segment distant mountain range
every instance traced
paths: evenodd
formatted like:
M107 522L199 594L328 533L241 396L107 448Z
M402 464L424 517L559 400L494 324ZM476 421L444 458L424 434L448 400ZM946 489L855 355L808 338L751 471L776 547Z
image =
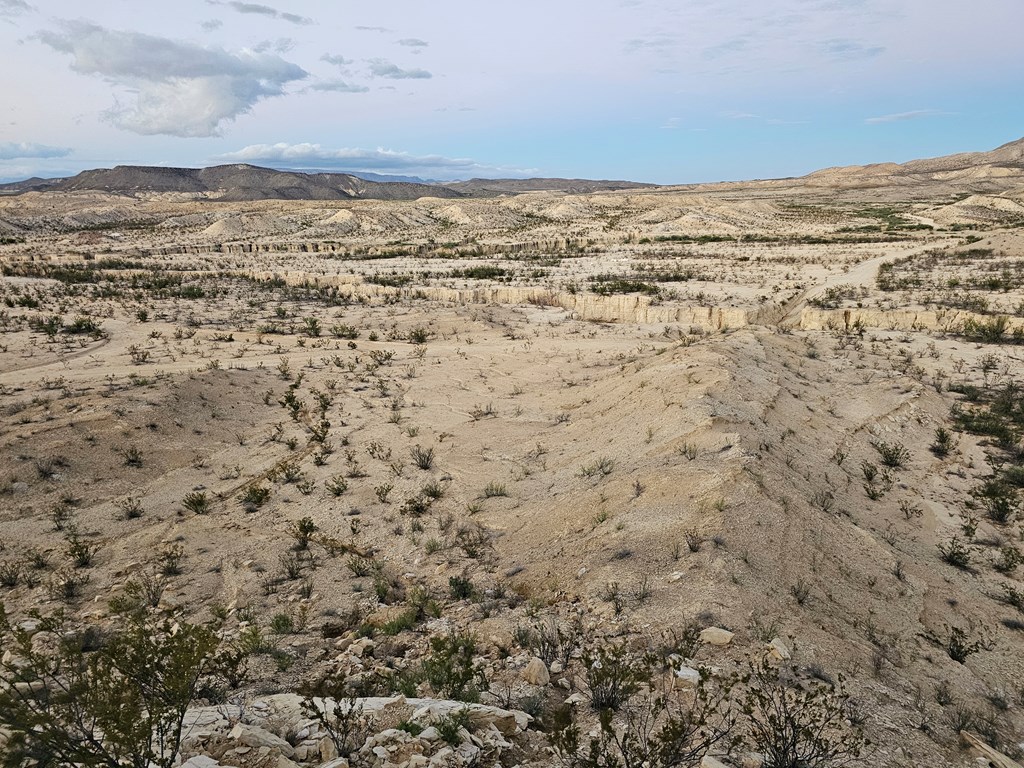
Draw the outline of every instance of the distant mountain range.
M453 182L430 181L411 176L317 171L278 170L238 163L198 169L136 166L123 166L85 171L73 177L50 179L34 178L0 185L0 196L42 191L72 192L97 191L120 195L183 194L209 200L229 202L281 199L288 200L350 200L355 199L410 200L424 197L447 198L488 197L538 191L581 193L649 188L657 185L625 181L548 178L514 179L475 179ZM751 182L762 185L795 184L808 191L817 189L848 190L896 187L919 195L942 183L973 192L993 193L1024 187L1024 138L985 152L964 153L898 164L890 163L822 169L798 179Z
M394 177L365 173L360 174L277 170L245 164L234 164L197 169L142 166L120 166L110 169L87 170L68 178L44 179L36 177L22 181L0 185L0 194L14 195L42 191L72 192L79 191L97 191L123 195L139 195L169 193L189 194L216 201L233 202L277 199L292 200L335 200L358 199L407 200L425 197L450 198L481 197L540 190L551 191L582 192L649 187L653 185L621 181L596 181L569 179L478 179L449 183L430 183L410 177Z

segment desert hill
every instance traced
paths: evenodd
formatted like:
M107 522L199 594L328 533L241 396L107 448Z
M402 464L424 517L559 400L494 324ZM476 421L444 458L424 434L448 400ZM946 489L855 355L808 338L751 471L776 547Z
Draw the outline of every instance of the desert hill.
M915 160L903 164L887 163L822 169L806 176L804 180L808 185L835 188L858 187L862 188L895 186L900 188L913 187L934 188L938 183L966 187L976 192L997 192L1019 187L1024 181L1024 139L1019 139L987 152L963 153L928 159Z

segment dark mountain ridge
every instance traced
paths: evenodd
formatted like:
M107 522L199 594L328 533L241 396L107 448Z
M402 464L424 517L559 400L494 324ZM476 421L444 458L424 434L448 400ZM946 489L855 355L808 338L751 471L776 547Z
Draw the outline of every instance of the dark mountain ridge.
M481 197L540 190L582 193L606 190L642 188L652 185L621 181L594 181L574 179L478 179L449 183L434 183L403 180L376 180L373 174L285 171L244 164L231 164L197 169L187 168L121 165L113 168L88 170L68 178L48 179L36 178L0 185L0 194L20 194L33 191L97 191L123 195L174 193L197 195L214 201L235 202L262 200L342 200L353 199L412 200L424 197L450 198Z

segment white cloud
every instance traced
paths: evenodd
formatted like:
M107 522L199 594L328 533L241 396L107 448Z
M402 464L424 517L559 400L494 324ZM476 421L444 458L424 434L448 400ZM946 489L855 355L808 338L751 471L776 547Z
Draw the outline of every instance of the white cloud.
M406 47L419 48L428 47L429 43L423 40L416 38L406 38L398 41L398 44Z
M386 59L380 58L377 58L368 60L371 75L375 77L381 77L391 79L428 79L432 78L432 74L425 70L417 68L413 69L403 69Z
M313 169L418 175L422 177L452 179L479 176L527 176L537 173L537 169L526 169L482 164L472 159L446 157L438 155L419 156L383 148L372 150L355 148L327 149L318 144L306 143L294 144L279 143L251 145L215 158L219 162L241 162L295 169Z
M370 90L368 87L349 83L343 80L337 79L316 82L310 86L311 90L322 92L355 93L364 93Z
M265 40L253 46L252 50L257 53L261 53L272 50L278 53L286 53L294 49L296 45L296 40L286 37L282 37L275 40Z
M31 142L6 142L0 144L0 160L6 160L28 158L59 158L68 156L72 150L68 148L50 146Z
M227 2L220 2L220 0L206 0L210 5L225 5L242 14L261 15L276 19L280 19L293 24L304 25L309 25L314 23L312 19L288 12L282 12L270 6L254 3L241 2L234 0Z
M218 135L221 124L247 112L262 99L283 94L286 83L306 78L307 74L303 69L276 56L246 51L231 53L219 48L207 47L134 32L113 31L84 21L62 22L59 31L40 32L39 39L54 50L73 56L72 69L82 74L99 76L134 95L135 102L128 106L116 105L103 114L117 127L144 135L162 134L183 137L201 137Z
M864 122L868 124L880 124L907 121L947 115L950 113L932 109L925 109L891 114L867 118Z
M0 0L0 16L11 15L11 16L34 10L34 7L23 0Z
M354 60L348 59L341 55L329 54L325 54L321 56L321 60L340 67L343 67L354 62L352 61Z

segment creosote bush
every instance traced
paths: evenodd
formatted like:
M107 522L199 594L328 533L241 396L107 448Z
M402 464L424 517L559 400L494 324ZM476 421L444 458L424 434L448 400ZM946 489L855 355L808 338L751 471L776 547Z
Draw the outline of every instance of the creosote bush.
M555 709L550 716L549 741L554 753L564 765L574 768L618 768L622 766L648 766L652 768L696 767L713 748L717 754L729 754L740 744L736 708L730 699L737 678L715 679L707 669L701 669L699 681L692 692L673 690L670 685L660 685L655 678L654 657L650 655L637 656L627 652L623 646L607 646L585 651L583 659L592 701L598 712L598 728L584 738L573 707L566 705Z
M471 634L453 633L430 638L430 655L423 661L422 668L423 676L436 694L453 700L473 703L479 701L480 693L489 690L489 684L482 666L475 661L477 650L475 637Z
M177 764L185 712L200 688L215 679L218 639L211 629L181 621L154 617L140 611L126 615L121 630L96 649L89 650L84 632L71 632L60 616L40 618L39 631L52 632L59 642L45 649L33 641L33 631L10 625L0 609L0 633L18 661L0 665L0 725L12 734L0 751L0 761L7 766L37 765L58 766L70 765L141 768L168 768Z
M827 768L852 764L861 754L867 743L859 728L846 726L848 698L842 687L842 679L833 687L818 681L800 681L790 668L775 669L766 661L751 664L750 673L744 678L745 690L741 705L750 740L758 752L765 756L764 768Z

